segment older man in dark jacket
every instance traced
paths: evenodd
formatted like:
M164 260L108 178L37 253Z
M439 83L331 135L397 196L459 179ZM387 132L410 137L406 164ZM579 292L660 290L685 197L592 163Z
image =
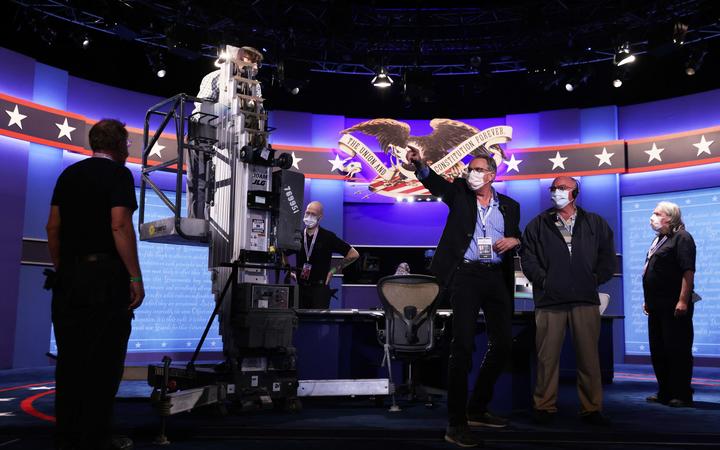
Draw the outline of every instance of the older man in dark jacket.
M615 255L613 233L605 220L598 215L584 210L574 204L580 189L577 181L568 177L557 177L550 188L554 207L541 213L528 224L524 232L521 259L523 272L532 283L535 308L537 357L538 361L537 380L534 395L534 417L537 422L545 424L551 422L557 410L556 405L559 374L559 362L566 326L570 326L576 355L578 371L577 379L582 419L590 424L605 425L610 423L602 414L602 391L598 349L600 322L598 286L611 278L615 268Z
M465 179L456 179L451 183L420 162L417 150L410 150L407 159L416 165L418 178L429 191L449 206L449 212L446 224L431 265L431 271L450 292L453 311L451 355L449 363L448 390L449 425L444 439L463 447L475 446L481 443L467 426L505 427L508 419L497 417L488 411L488 405L492 397L494 385L510 357L512 339L511 324L513 309L514 277L513 250L520 244L519 203L491 188L496 174L496 162L489 156L478 156L469 163L469 176ZM468 403L467 379L471 364L479 309L483 310L488 338L488 348L478 374L473 393Z

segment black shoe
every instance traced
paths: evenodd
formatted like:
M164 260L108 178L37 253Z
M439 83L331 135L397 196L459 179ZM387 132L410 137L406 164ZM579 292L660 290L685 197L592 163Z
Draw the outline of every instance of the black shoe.
M468 425L473 426L479 426L497 428L502 428L507 427L509 423L508 419L497 416L487 411L482 413L468 413L467 416Z
M692 400L688 401L683 400L675 398L676 399L671 399L667 404L668 406L676 408L692 408L694 405Z
M599 411L594 411L589 413L581 415L582 421L590 425L597 426L611 426L611 421Z
M533 410L533 420L536 424L543 425L548 425L554 422L556 414L552 412L545 410Z
M668 401L664 398L656 394L653 394L645 398L648 403L657 403L665 405L669 404L668 403Z
M123 436L115 436L110 439L109 444L106 448L109 450L132 450L134 447L134 443L130 438Z
M455 444L461 447L480 447L484 446L484 442L477 434L472 432L468 426L464 425L465 426L448 426L444 437L445 441Z

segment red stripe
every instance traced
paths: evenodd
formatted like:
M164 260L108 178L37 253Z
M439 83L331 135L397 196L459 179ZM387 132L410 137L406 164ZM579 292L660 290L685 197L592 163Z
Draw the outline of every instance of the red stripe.
M86 117L82 115L45 106L26 100L15 97L5 94L0 93L0 98L10 102L14 103L35 109L40 110L54 114L83 121L86 121Z
M666 140L676 138L702 134L720 131L720 126L711 127L681 132L668 134L651 137L633 139L631 140L627 140L627 144L634 144L641 143L654 142Z
M11 387L5 388L0 389L0 392L4 392L16 390L33 387L37 386L41 386L50 384L54 384L54 381L46 381L48 382L37 383Z
M277 150L299 151L306 152L316 152L333 153L334 148L315 147L299 146L295 145L279 144L272 144L272 147Z
M614 141L609 141L589 143L579 144L570 144L555 146L520 148L507 149L506 153L509 154L532 152L551 151L569 151L586 148L599 147L604 147L623 144L625 142L621 140L616 140Z
M510 175L512 176L505 175L497 177L498 181L521 180L526 179L555 178L559 176L587 176L603 174L621 173L625 172L625 168L617 168L615 169L609 169L586 171L562 172L521 175Z
M341 175L333 175L319 174L309 173L304 175L306 178L317 179L328 179L345 180L347 176Z
M674 163L662 164L654 166L641 167L635 168L629 168L626 172L631 173L652 171L675 168L687 167L707 164L712 163L720 162L720 157L716 157L714 158L710 158L699 160L690 161Z
M40 419L52 422L56 422L56 418L41 412L34 408L33 402L38 399L56 392L55 390L50 390L48 391L39 393L25 399L21 402L20 407L24 412L30 415Z

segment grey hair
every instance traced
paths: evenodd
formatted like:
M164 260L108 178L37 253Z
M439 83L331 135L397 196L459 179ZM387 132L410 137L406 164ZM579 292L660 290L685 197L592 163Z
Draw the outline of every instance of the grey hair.
M664 213L669 217L669 226L670 230L674 233L685 229L685 225L682 219L680 207L676 204L672 202L666 201L662 201L657 204L656 208L660 209Z
M493 157L490 155L486 154L482 153L484 154L478 154L474 155L472 159L478 159L478 158L486 160L488 167L493 173L497 173L497 164Z

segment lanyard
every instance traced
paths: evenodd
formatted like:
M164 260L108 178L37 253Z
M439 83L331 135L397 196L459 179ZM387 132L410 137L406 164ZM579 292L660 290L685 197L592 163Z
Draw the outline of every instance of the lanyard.
M645 262L643 269L643 275L644 275L648 266L650 259L663 243L667 240L667 236L663 236L661 240L658 235L653 242L647 254Z
M316 230L313 236L309 249L308 250L307 237L307 229L306 227L304 234L304 236L303 243L306 254L306 260L309 261L314 248L317 236L319 233L319 229L316 229Z
M486 234L486 226L487 220L493 208L493 200L491 200L487 210L483 216L482 211L482 209L480 204L478 201L478 216L480 219L482 225L483 235L484 237Z

